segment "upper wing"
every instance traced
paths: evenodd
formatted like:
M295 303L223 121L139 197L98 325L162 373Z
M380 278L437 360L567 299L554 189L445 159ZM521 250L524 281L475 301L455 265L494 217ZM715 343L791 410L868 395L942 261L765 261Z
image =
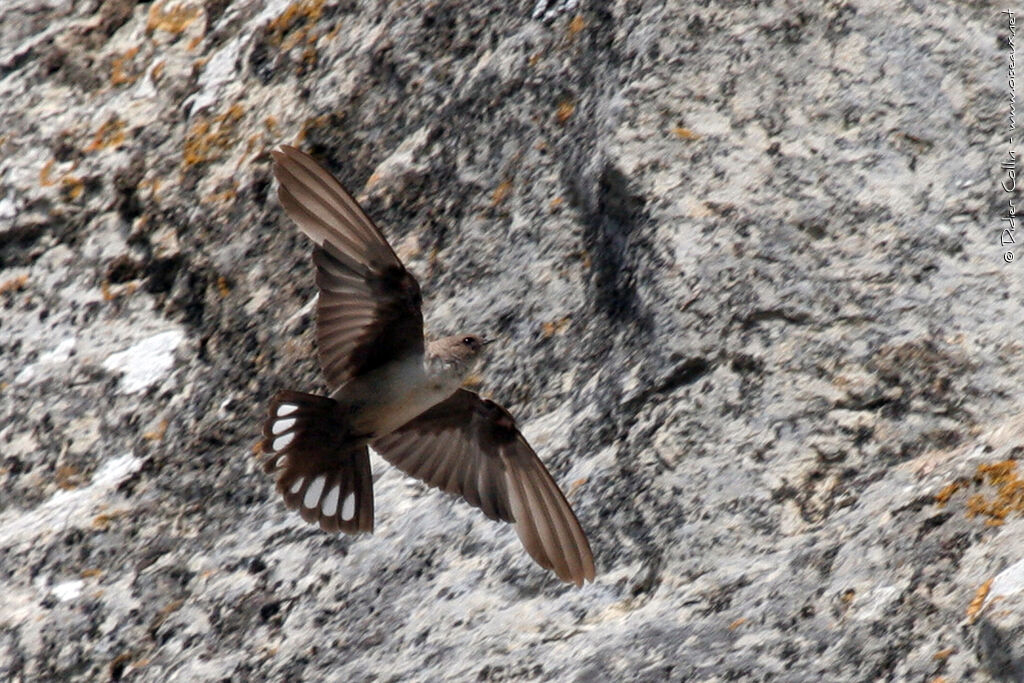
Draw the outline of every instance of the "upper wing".
M272 152L275 162L274 171L279 183L279 199L288 214L305 234L317 244L314 255L319 290L317 340L321 366L332 389L397 357L423 351L423 324L419 285L401 263L378 229L339 182L310 156L293 147L284 146Z
M373 442L372 447L399 469L432 485L460 496L492 518L515 523L516 531L529 554L543 567L554 570L560 579L578 584L594 579L595 569L591 549L584 533L564 496L540 460L522 436L509 413L499 405L461 388L451 396L394 432Z

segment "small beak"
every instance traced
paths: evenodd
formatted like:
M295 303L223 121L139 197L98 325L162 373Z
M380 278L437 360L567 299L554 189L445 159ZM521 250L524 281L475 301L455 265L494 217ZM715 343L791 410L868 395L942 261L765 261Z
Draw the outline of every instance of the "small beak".
M486 346L493 343L498 340L491 338L493 339L486 339L482 341L482 345Z

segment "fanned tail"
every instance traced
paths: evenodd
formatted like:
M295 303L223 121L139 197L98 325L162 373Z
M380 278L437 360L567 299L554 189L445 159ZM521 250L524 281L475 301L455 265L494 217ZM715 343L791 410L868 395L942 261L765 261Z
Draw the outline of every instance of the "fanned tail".
M339 403L331 398L292 391L281 391L272 400L263 428L262 452L266 455L262 466L267 473L277 472L276 488L281 493L288 508L298 510L305 521L318 524L324 531L353 533L372 532L374 521L372 478L366 444L346 446L346 441L352 439L346 417Z

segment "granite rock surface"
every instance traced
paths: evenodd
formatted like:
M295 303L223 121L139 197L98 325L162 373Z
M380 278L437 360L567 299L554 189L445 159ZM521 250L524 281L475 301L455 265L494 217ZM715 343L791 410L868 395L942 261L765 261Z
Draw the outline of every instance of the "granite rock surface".
M885 2L651 2L419 3L257 0L5 0L0 11L0 672L3 680L915 680L1020 680L1024 674L1024 400L1024 267L1001 242L1010 156L1009 18L980 3L920 2L896 12ZM277 204L268 151L283 142L310 150L355 191L421 283L431 333L472 328L502 340L473 383L509 408L572 502L595 550L598 579L578 590L532 564L510 528L375 461L377 522L374 536L327 536L287 511L252 456L265 404L277 389L324 390L313 350L311 249Z

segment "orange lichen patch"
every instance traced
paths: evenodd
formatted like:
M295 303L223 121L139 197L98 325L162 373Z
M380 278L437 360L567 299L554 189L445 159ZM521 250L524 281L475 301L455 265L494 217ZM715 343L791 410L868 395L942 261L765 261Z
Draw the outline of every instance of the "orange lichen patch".
M171 602L161 609L153 619L150 626L153 629L157 628L175 612L179 610L185 603L184 599L179 599Z
M528 58L528 64L530 67L534 67L538 64L542 57L542 54L538 52L539 53L535 53Z
M742 617L735 620L728 626L728 630L734 631L748 621L747 618Z
M106 530L110 527L112 521L120 517L124 517L127 511L123 511L104 512L97 515L92 520L91 525L93 528L101 531Z
M152 197L156 196L162 184L161 180L156 177L140 180L137 186L138 190L142 191L146 190L150 190Z
M203 35L197 35L190 40L185 49L190 52L195 50L201 43L204 37Z
M331 120L330 114L325 114L305 120L297 136L296 143L299 144L306 140L309 131L318 128L322 127Z
M106 280L101 283L101 296L106 301L112 301L123 295L129 295L133 293L138 289L138 282L128 282L121 284L112 284Z
M569 325L571 318L572 317L567 315L559 319L552 321L542 323L542 331L545 337L549 338L557 334L561 334Z
M139 51L139 46L134 46L123 53L113 58L111 64L111 83L115 86L132 84L142 75L138 73L132 73L131 64L132 61Z
M237 197L237 183L235 186L224 191L207 195L201 199L201 203L224 203L232 201Z
M93 578L98 577L103 575L103 570L95 568L91 568L80 571L80 576L83 578Z
M478 373L474 373L466 377L462 384L467 387L479 387L482 383L482 378Z
M975 476L975 484L997 487L994 497L987 497L980 493L971 496L967 503L968 517L987 516L986 526L1000 526L1011 513L1024 513L1024 481L1017 475L1017 461L1008 460L999 463L985 464L979 466Z
M700 138L700 136L687 128L677 126L672 129L672 133L680 139L689 140L696 140Z
M143 438L150 441L158 441L162 440L166 433L169 423L168 419L163 419L153 430L143 434Z
M556 112L556 119L559 124L563 124L574 114L575 106L573 102L569 100L563 100L558 106Z
M275 134L279 131L279 124L277 118L269 114L264 120L264 124L269 133Z
M574 37L583 30L585 23L582 15L577 14L569 23L568 30L569 38Z
M219 276L216 283L218 293L221 298L226 298L231 292L231 287L229 282L224 276Z
M166 62L162 60L152 67L151 78L155 81L160 80L163 74L166 67Z
M491 203L492 206L497 206L509 195L512 185L511 181L505 180L499 184L492 194Z
M126 137L125 133L126 123L118 118L114 117L101 125L94 135L91 142L86 147L84 151L88 153L94 152L106 148L119 146L124 142Z
M301 0L291 4L279 15L268 24L267 30L269 40L275 45L279 45L283 50L287 50L306 39L309 31L321 17L324 0Z
M264 454L262 440L256 442L252 445L250 449L253 457L258 457Z
M587 483L588 479L584 477L576 480L571 483L566 495L570 497L580 488Z
M177 35L185 31L201 14L201 9L197 6L189 6L187 3L157 0L150 8L147 21L146 32L150 34L158 30Z
M326 34L322 37L327 41L330 42L336 37L339 32L342 24L338 23Z
M71 466L66 465L58 468L55 474L55 482L58 487L65 490L76 489L80 484L79 473L77 469Z
M950 656L956 651L954 647L950 647L942 650L934 654L932 658L937 661L942 661L946 659Z
M966 610L966 615L968 622L973 624L983 607L986 599L990 590L993 578L986 581L978 588L974 597Z
M61 179L62 189L67 200L77 200L84 193L84 183L78 176L66 175Z
M5 295L9 293L23 291L29 278L28 274L24 274L22 275L11 278L0 283L0 295Z
M315 65L317 58L317 53L314 47L308 47L303 51L302 62L306 67L311 67Z
M557 197L552 199L549 203L549 209L553 212L557 210L565 201L563 197Z
M233 135L237 123L244 114L244 109L236 103L226 111L212 118L202 117L192 125L186 137L184 145L183 164L189 166L219 158L222 152L233 145Z
M44 187L52 186L58 182L50 177L53 167L55 163L55 159L50 159L42 167L39 174L39 184Z
M935 503L941 507L946 505L951 497L959 490L967 486L967 481L959 480L946 485L935 497Z

